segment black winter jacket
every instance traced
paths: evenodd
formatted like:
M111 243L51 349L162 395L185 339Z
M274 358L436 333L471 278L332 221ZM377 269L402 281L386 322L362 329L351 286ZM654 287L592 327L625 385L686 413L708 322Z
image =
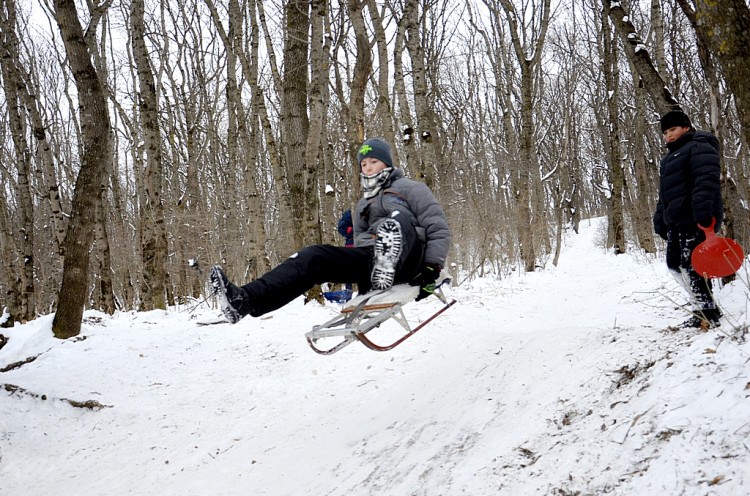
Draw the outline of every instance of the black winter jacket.
M668 231L674 228L688 230L695 229L697 223L708 227L713 216L716 220L715 229L718 233L723 217L723 207L720 186L720 159L718 151L718 139L710 133L703 131L689 131L673 142L666 145L669 151L662 159L660 165L660 174L659 197L653 220L655 232L665 239Z

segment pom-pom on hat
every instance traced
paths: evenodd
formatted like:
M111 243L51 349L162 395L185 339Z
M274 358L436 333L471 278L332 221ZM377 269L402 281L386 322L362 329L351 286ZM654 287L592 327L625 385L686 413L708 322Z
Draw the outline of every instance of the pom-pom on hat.
M370 138L365 141L358 150L357 160L360 165L364 158L375 158L380 160L385 163L388 167L393 167L392 160L391 149L387 142L379 138Z
M672 110L667 113L660 119L661 129L662 133L669 129L673 127L685 127L692 128L691 122L689 118L683 111L679 110Z

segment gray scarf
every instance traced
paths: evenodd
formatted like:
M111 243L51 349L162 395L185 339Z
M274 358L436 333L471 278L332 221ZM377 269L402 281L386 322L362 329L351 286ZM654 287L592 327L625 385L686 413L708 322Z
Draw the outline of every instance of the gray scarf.
M361 173L361 183L365 198L371 198L377 195L389 178L394 169L393 167L387 167L379 172L370 176Z

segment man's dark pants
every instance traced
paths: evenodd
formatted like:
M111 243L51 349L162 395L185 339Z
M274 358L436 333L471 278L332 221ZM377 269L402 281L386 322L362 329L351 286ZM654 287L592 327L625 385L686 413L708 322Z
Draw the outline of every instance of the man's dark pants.
M710 280L703 277L693 270L691 259L692 252L705 238L705 234L698 228L683 227L670 229L667 235L667 246L666 255L667 265L677 280L682 283L691 294L694 300L695 310L711 310L717 308L712 293Z

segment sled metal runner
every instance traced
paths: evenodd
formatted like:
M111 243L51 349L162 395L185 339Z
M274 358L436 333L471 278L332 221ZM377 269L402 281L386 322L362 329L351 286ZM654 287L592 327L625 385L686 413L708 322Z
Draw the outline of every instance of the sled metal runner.
M370 349L376 351L389 351L413 335L453 305L457 300L448 301L440 288L436 288L435 294L444 305L416 327L412 329L403 311L403 306L414 300L419 293L419 288L402 283L386 291L374 291L353 299L342 309L340 314L321 325L317 325L305 335L309 345L315 352L325 355L336 353L353 342L358 341ZM375 343L365 334L391 319L395 320L406 332L395 340L385 345ZM343 338L332 346L325 348L319 346L318 341L326 340L331 341L338 337Z

